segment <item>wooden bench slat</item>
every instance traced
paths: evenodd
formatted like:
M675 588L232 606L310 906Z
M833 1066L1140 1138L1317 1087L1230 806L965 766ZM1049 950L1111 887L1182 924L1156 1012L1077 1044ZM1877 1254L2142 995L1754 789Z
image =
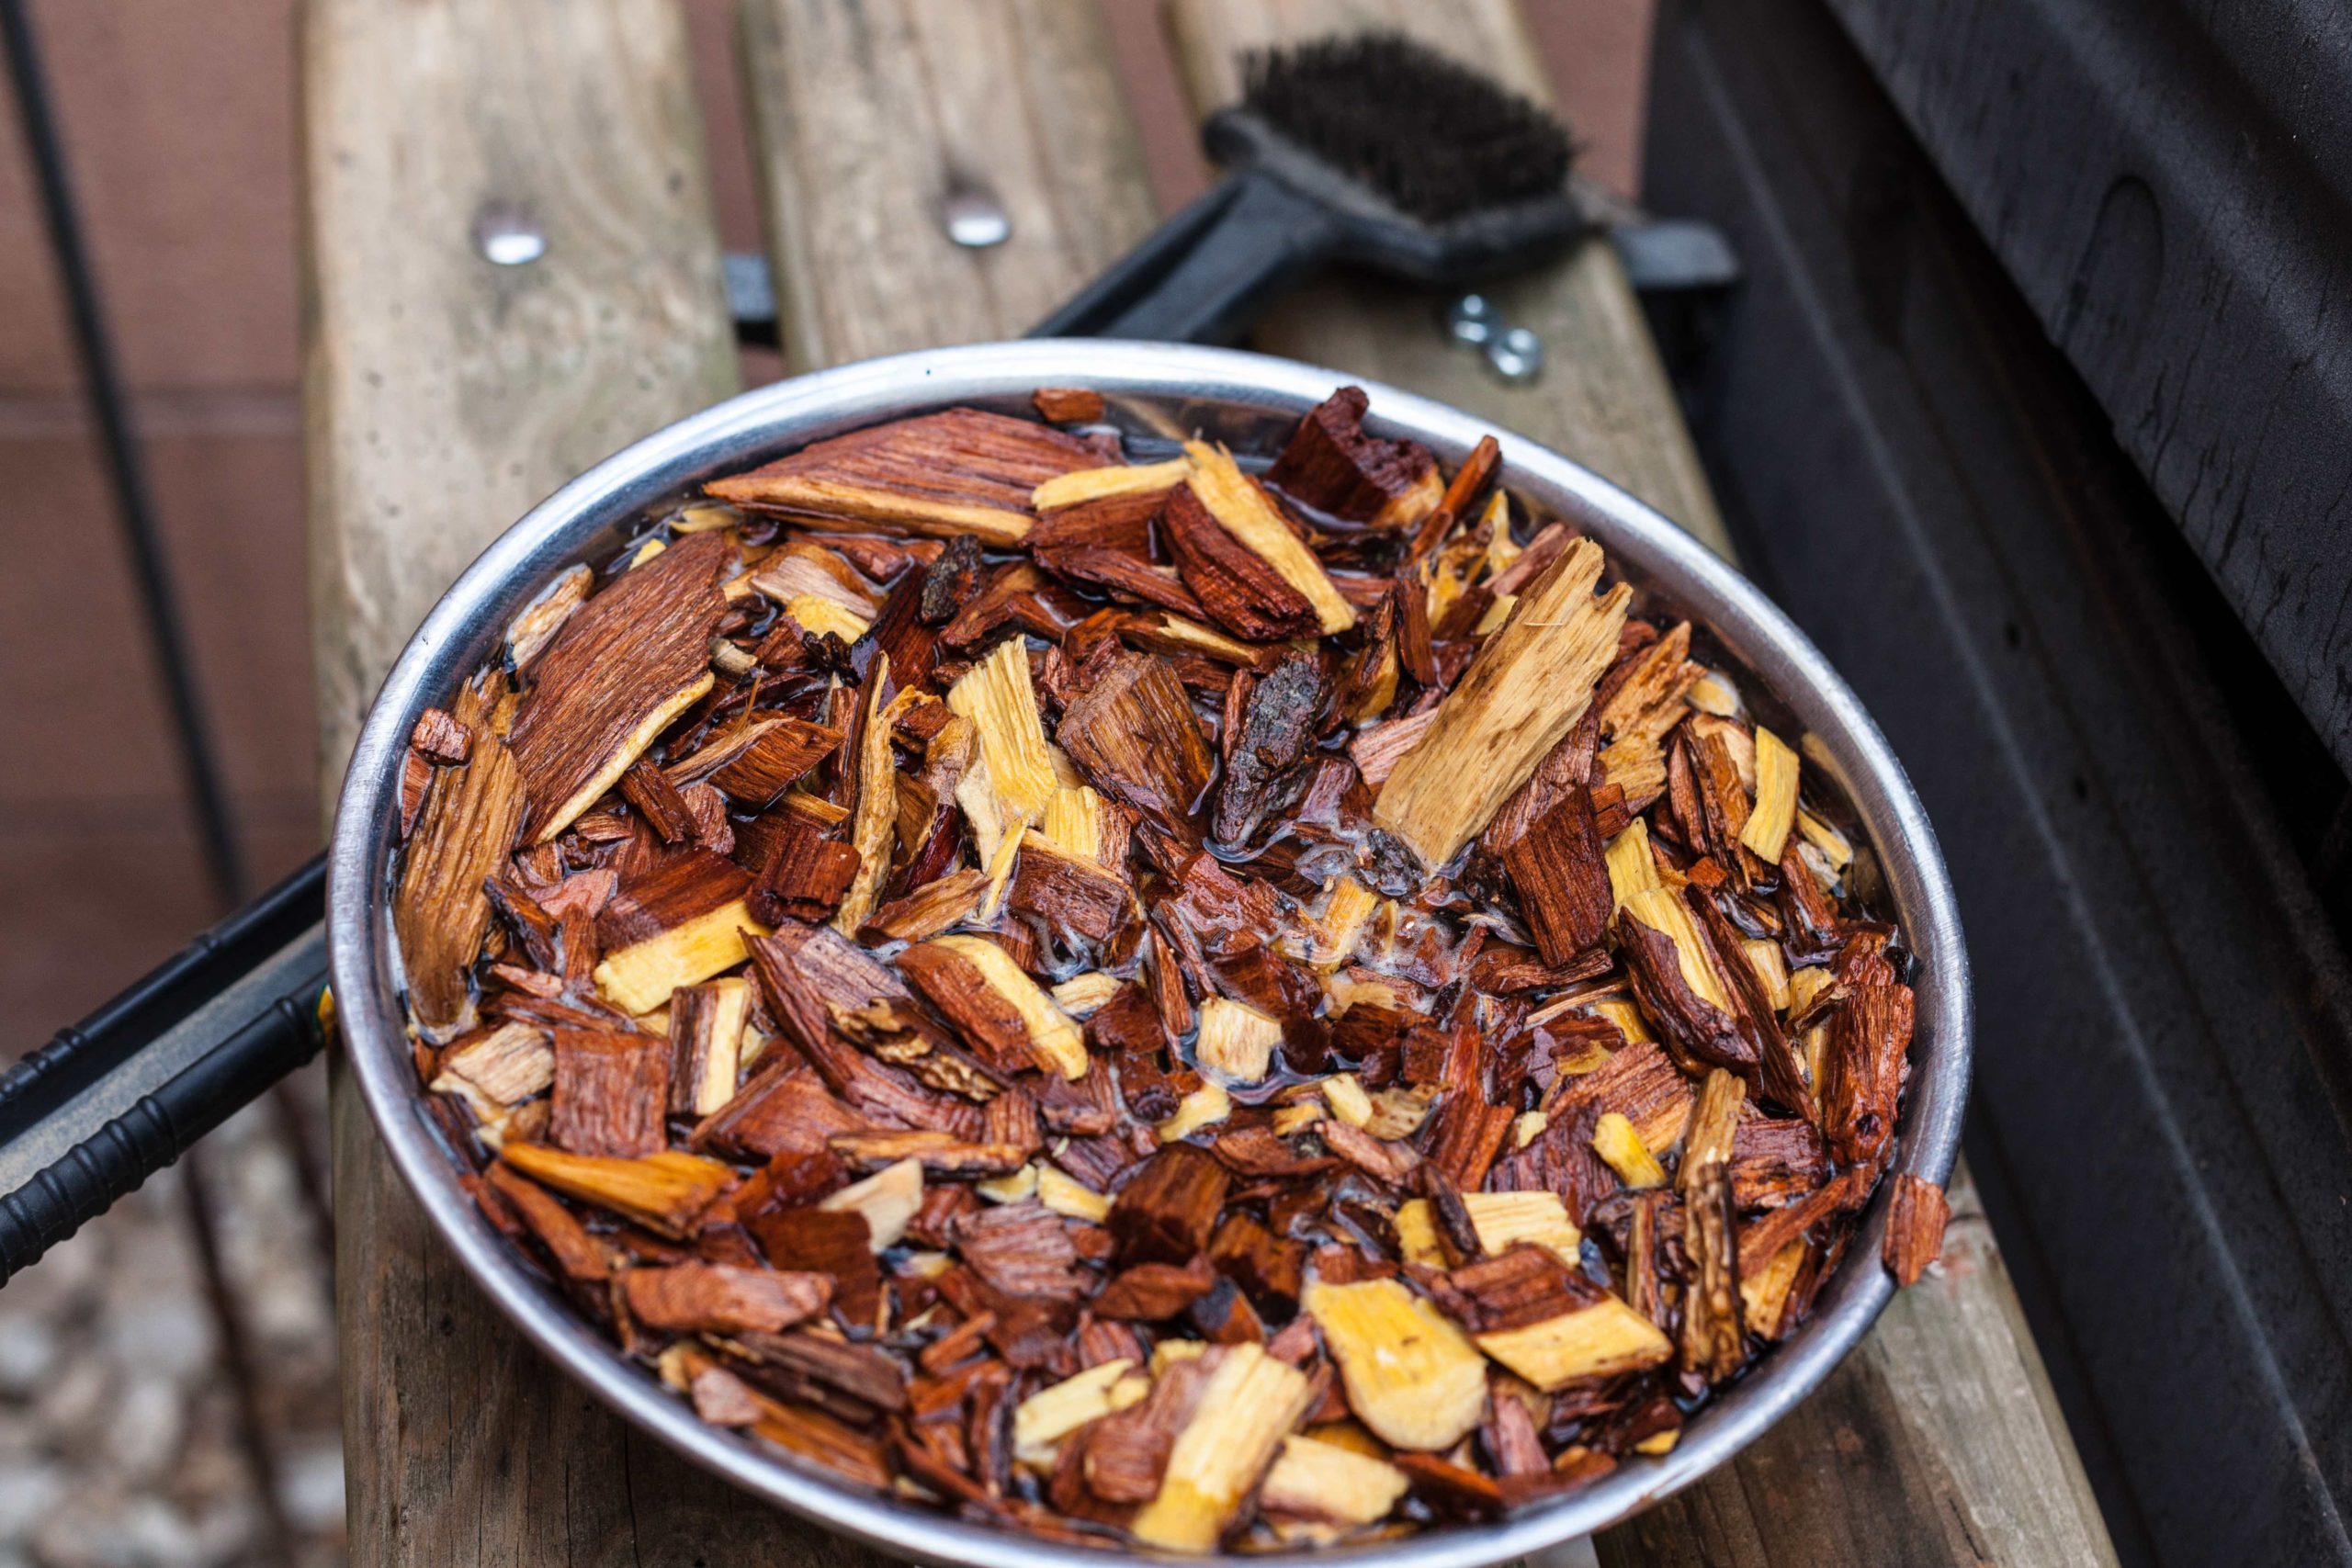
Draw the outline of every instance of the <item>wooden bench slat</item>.
M1139 143L1113 66L1108 33L1095 0L746 0L742 13L743 63L757 137L769 244L787 363L797 371L908 349L1018 336L1148 231L1156 218ZM988 190L1012 222L1010 239L991 248L965 248L947 239L940 207L952 188Z
M2051 1565L2113 1562L2113 1550L1963 1165L1951 1181L1952 1218L1944 1272L1899 1296L1870 1337L1813 1398L1724 1470L1594 1543L1607 1568L1663 1568L1668 1564L1867 1565L1895 1562ZM1444 341L1427 297L1358 280L1324 280L1278 310L1255 334L1261 347L1392 381L1471 410L1582 461L1682 524L1728 559L1734 552L1637 304L1611 247L1592 243L1559 265L1487 291L1544 337L1549 357L1544 380L1526 389L1503 386L1471 355ZM1392 0L1171 0L1175 35L1194 107L1204 113L1238 96L1243 51L1338 31L1391 27L1443 50L1542 103L1553 98L1516 0L1458 0L1442 8Z
M316 638L328 789L385 669L433 602L479 550L532 503L612 449L736 389L736 367L683 22L673 0L309 0L301 17L308 300L305 367ZM481 1294L434 1235L385 1156L340 1061L333 1079L336 1269L350 1549L353 1561L520 1564L626 1555L638 1562L756 1562L800 1529L633 1431L551 1370ZM548 240L541 260L503 268L482 259L471 231L488 201L528 206Z
M338 769L381 676L427 608L487 542L555 486L639 435L737 389L735 362L683 25L673 0L309 0L302 15L307 270L305 382L323 752ZM529 209L548 238L545 256L522 266L496 266L478 254L473 225L490 202Z

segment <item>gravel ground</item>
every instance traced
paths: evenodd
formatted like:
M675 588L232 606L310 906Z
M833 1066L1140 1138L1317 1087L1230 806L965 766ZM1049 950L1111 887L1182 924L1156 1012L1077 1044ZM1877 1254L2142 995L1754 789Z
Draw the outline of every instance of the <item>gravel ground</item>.
M0 1568L205 1568L235 1563L320 1568L344 1561L344 1503L329 1248L273 1107L250 1107L201 1145L197 1182L186 1166L167 1171L0 1292ZM232 1322L225 1326L216 1313L191 1209L191 1186L204 1191ZM313 1065L291 1087L317 1147L324 1147L323 1073Z

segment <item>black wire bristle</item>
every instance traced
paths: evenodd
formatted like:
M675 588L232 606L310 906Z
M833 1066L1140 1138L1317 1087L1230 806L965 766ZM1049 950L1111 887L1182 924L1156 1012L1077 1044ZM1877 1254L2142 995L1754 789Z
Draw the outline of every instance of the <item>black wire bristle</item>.
M1568 132L1552 115L1479 73L1396 33L1389 32L1317 41L1284 50L1253 52L1244 62L1245 104L1283 133L1341 171L1373 186L1404 211L1435 225L1476 209L1556 194L1565 183L1574 153Z

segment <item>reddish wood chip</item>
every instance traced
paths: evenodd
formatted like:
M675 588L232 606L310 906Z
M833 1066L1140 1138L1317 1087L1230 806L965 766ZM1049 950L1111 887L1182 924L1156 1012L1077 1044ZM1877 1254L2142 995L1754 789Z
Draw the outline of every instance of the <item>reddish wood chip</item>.
M453 765L464 763L471 753L472 739L470 731L446 710L433 706L422 712L412 731L410 746L430 764Z
M1213 758L1182 684L1168 660L1147 655L1117 656L1085 692L1066 705L1055 737L1097 789L1128 806L1164 830L1190 842L1199 836L1190 813L1212 777Z
M1367 435L1361 427L1370 402L1362 388L1341 387L1303 419L1267 477L1269 484L1325 515L1384 526L1410 526L1430 512L1444 493L1432 456L1417 442L1384 440Z
M1829 1022L1829 1040L1822 1077L1823 1127L1842 1164L1870 1166L1882 1159L1893 1137L1913 1024L1913 992L1899 983L1882 952L1883 938L1860 936L1850 942L1837 962L1836 972L1849 997Z
M854 1326L872 1326L882 1303L881 1279L871 1250L871 1234L865 1216L854 1211L838 1212L808 1208L747 1217L743 1223L773 1267L814 1272L831 1278L832 1288L831 1306L843 1322Z
M763 811L838 750L845 738L841 730L786 716L779 719L708 775L708 781L740 807Z
M990 1287L1008 1295L1074 1300L1094 1287L1095 1276L1079 1265L1077 1253L1059 1216L1032 1201L989 1208L964 1218L956 1227L956 1246L967 1266Z
M1907 1172L1894 1176L1888 1224L1882 1255L1885 1266L1902 1286L1912 1285L1940 1257L1944 1232L1951 1213L1943 1190Z
M1135 897L1128 883L1091 860L1068 854L1050 844L1033 839L1023 842L1007 900L1013 909L1035 916L1055 931L1081 937L1095 944L1107 941L1125 920Z
M708 680L709 642L726 607L718 582L737 551L731 536L713 531L687 537L605 585L569 618L531 668L531 689L520 706L509 739L531 803L526 835L537 840L594 802L587 789L633 758L625 749L656 715L675 710Z
M1192 1359L1173 1362L1156 1379L1148 1397L1130 1409L1101 1419L1086 1428L1083 1471L1089 1490L1105 1502L1140 1504L1156 1497L1175 1438L1191 1421L1214 1371L1216 1350Z
M576 1154L627 1157L656 1154L668 1146L664 1122L669 1097L671 1050L667 1038L634 1032L558 1029L553 1034L555 1064L550 1138L558 1146Z
M861 856L852 845L827 838L805 823L791 820L781 826L766 863L750 890L747 901L752 916L772 927L788 919L814 922L826 920L838 908L858 870Z
M628 1306L636 1318L647 1327L679 1334L706 1333L778 1332L822 1310L831 1298L832 1281L823 1274L684 1262L670 1268L629 1269L622 1277Z
M1101 1318L1159 1321L1173 1318L1187 1310L1216 1283L1217 1276L1205 1258L1197 1256L1185 1265L1144 1262L1113 1276L1091 1303L1092 1309Z
M741 1158L770 1158L790 1154L808 1155L829 1152L832 1136L872 1130L873 1123L837 1099L819 1074L808 1067L792 1067L758 1074L740 1089L734 1098L695 1129L695 1145Z
M1531 1326L1605 1300L1608 1292L1579 1271L1572 1270L1550 1249L1521 1241L1498 1255L1480 1258L1425 1282L1434 1297L1473 1333L1498 1332Z
M640 759L622 775L619 788L624 798L639 811L665 843L678 843L695 836L698 823L676 785L654 763Z
M1551 809L1531 825L1505 852L1505 860L1545 963L1561 965L1599 944L1613 912L1614 902L1600 837L1596 829L1589 794L1580 784L1566 791Z
M1181 1145L1165 1149L1142 1164L1120 1191L1106 1220L1123 1262L1184 1263L1207 1247L1231 1179L1225 1167L1203 1150Z
M643 942L724 907L745 894L751 880L733 862L705 849L690 848L673 852L634 878L623 878L619 890L596 917L595 931L608 953Z
M1062 387L1037 389L1032 395L1032 403L1042 418L1057 423L1089 423L1101 419L1105 409L1101 394L1090 389Z
M1182 580L1211 621L1247 642L1272 642L1315 635L1319 626L1316 606L1265 558L1244 545L1221 525L1188 485L1170 491L1158 521Z
M560 1271L569 1279L599 1282L611 1275L615 1262L611 1252L553 1195L501 1162L491 1165L484 1174L484 1181L504 1200L517 1218L545 1247Z

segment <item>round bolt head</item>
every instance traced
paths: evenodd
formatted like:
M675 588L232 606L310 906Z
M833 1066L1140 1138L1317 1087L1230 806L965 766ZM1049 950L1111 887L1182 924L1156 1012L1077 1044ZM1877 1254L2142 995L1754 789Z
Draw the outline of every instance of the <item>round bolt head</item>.
M1485 344L1486 358L1491 369L1506 383L1519 386L1532 383L1540 378L1544 367L1544 350L1542 340L1529 328L1513 326Z
M544 231L529 205L492 199L483 203L477 212L472 226L472 237L479 254L494 265L504 266L525 265L542 257L549 245Z
M966 248L989 248L1004 243L1012 233L1011 219L992 193L978 186L961 185L950 187L941 202L941 221L950 242Z
M1474 346L1487 344L1501 328L1500 313L1490 300L1478 293L1469 293L1455 299L1446 310L1445 321L1450 334L1459 343Z

